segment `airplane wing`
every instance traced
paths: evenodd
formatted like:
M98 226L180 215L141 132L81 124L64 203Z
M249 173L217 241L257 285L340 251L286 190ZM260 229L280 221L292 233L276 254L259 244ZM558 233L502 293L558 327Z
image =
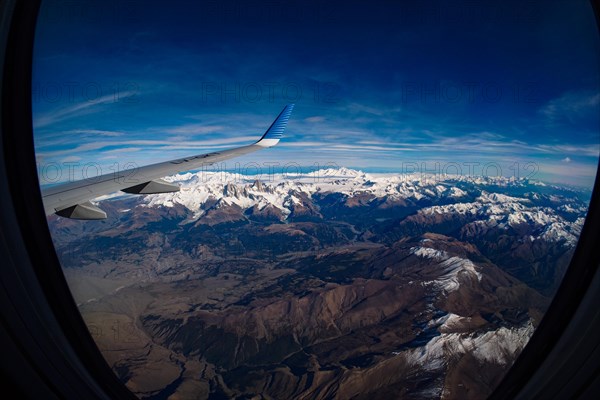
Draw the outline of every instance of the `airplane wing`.
M58 185L42 189L42 196L46 215L56 214L64 217L76 219L106 219L106 213L89 201L103 195L119 191L137 194L144 194L163 193L179 191L179 186L165 181L160 178L186 171L197 169L225 160L251 153L255 151L274 146L280 141L295 104L289 104L282 111L262 137L256 142L250 145L163 162L82 180Z

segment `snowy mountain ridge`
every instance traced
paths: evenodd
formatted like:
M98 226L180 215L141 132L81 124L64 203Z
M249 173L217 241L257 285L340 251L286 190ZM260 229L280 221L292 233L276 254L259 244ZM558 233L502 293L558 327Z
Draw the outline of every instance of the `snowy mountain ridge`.
M362 204L369 204L379 198L393 204L409 201L413 204L438 204L423 207L416 212L423 215L454 214L476 219L470 224L477 229L495 227L505 229L528 225L537 229L531 240L565 241L574 246L584 222L586 208L580 204L558 203L565 200L553 195L547 197L550 202L557 203L556 207L539 204L539 193L528 193L526 198L491 191L494 187L511 185L521 187L527 183L524 179L477 177L437 176L435 180L429 176L380 174L370 174L345 168L320 170L305 174L281 174L269 175L266 179L225 172L202 172L181 174L165 178L168 182L180 182L181 188L180 192L152 195L144 198L143 205L147 207L172 207L178 203L194 213L194 220L199 218L209 209L236 206L243 210L254 208L261 210L270 207L279 208L283 221L289 216L295 206L302 206L316 195L339 194L347 198L364 199ZM576 217L567 220L558 211Z

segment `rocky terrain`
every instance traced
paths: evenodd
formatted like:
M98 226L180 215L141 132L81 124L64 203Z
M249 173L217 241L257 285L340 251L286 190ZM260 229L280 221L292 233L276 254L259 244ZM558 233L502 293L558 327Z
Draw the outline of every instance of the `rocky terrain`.
M529 181L502 178L374 175L343 168L303 174L254 177L225 173L189 173L168 178L181 184L181 192L142 197L126 196L101 201L109 219L102 221L75 221L53 216L48 219L55 244L76 301L106 359L126 385L140 397L154 399L215 398L344 398L479 399L489 394L518 355L542 317L572 256L588 208L585 193Z

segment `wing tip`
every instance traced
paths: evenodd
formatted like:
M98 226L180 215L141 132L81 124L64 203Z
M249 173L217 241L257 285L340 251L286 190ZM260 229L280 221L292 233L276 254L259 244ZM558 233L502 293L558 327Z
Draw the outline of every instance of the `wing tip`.
M290 103L285 106L278 116L256 144L265 147L271 147L277 144L282 137L288 121L290 117L295 105L294 103Z

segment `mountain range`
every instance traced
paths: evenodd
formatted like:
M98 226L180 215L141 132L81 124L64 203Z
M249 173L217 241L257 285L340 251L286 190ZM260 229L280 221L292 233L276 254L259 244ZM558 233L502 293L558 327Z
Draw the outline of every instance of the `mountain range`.
M182 174L165 179L182 185L180 192L139 197L123 196L100 199L108 220L83 222L52 216L48 221L67 279L86 322L111 367L133 392L143 398L480 398L488 395L517 357L541 319L569 263L586 216L588 195L576 190L524 179L462 176L371 174L340 167L307 173L248 176L226 172Z

